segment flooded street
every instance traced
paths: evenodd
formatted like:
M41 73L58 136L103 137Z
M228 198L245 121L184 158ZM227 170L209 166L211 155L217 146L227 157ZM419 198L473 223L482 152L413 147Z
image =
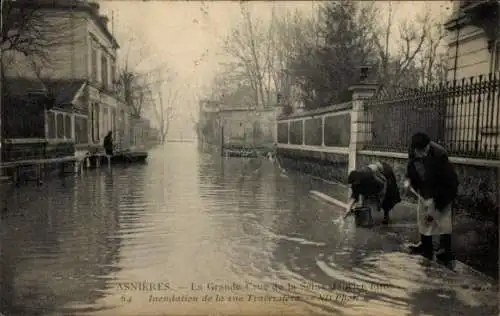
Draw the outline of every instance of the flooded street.
M12 198L11 209L18 209L2 219L0 242L2 259L0 277L1 312L8 315L332 315L497 315L495 288L440 268L426 266L418 259L401 252L400 245L382 234L361 228L355 229L350 221L332 221L343 216L343 210L314 199L309 193L309 186L302 176L291 174L284 176L270 161L232 158L224 160L214 155L199 153L195 144L171 143L151 151L147 164L90 171L81 176L53 180L40 187L31 185L20 188Z

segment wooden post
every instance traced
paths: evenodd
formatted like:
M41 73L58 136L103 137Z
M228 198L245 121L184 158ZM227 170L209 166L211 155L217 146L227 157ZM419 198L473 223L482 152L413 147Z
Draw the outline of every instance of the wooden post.
M19 177L20 170L20 166L18 165L13 168L13 179L16 187L20 187L20 175Z
M38 163L36 166L36 176L38 185L42 185L42 163Z
M64 176L65 168L65 162L63 161L61 161L59 167L59 176L62 177Z

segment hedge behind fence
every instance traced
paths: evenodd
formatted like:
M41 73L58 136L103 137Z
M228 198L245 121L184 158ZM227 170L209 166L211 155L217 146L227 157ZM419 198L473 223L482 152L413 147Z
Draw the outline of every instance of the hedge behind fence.
M322 144L322 119L320 118L315 118L313 119L309 119L305 120L305 144L308 145L321 146Z
M290 122L290 143L293 144L298 145L302 145L303 141L303 126L302 121L292 121L294 122Z
M341 147L348 147L350 142L350 127L351 123L349 114L344 114L346 115L331 116L325 117L325 129L324 133L325 141L324 141L326 146Z
M282 143L287 144L288 142L288 123L286 122L281 122L283 123L278 123L278 131L277 133L278 143Z

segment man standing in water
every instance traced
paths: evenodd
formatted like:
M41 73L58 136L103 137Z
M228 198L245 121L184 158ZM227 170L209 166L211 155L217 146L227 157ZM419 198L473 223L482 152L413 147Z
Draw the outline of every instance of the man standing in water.
M103 145L106 155L111 156L113 156L113 144L112 135L112 131L109 131L106 137L104 138Z
M451 247L452 217L452 202L456 197L458 189L458 178L453 166L449 160L445 149L439 145L431 141L428 135L424 133L417 133L412 136L407 167L407 178L404 188L411 189L419 196L417 216L420 239L419 243L410 247L410 251L415 254L419 254L431 260L433 259L433 248L432 235L440 235L440 248L436 254L436 258L444 264L451 264L454 259Z

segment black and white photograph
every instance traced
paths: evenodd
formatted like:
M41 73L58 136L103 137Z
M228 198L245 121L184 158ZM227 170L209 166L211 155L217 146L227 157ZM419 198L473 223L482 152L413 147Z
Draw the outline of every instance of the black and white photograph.
M434 316L499 316L500 116L500 1L388 1L382 0L288 1L65 0L0 0L0 316Z

